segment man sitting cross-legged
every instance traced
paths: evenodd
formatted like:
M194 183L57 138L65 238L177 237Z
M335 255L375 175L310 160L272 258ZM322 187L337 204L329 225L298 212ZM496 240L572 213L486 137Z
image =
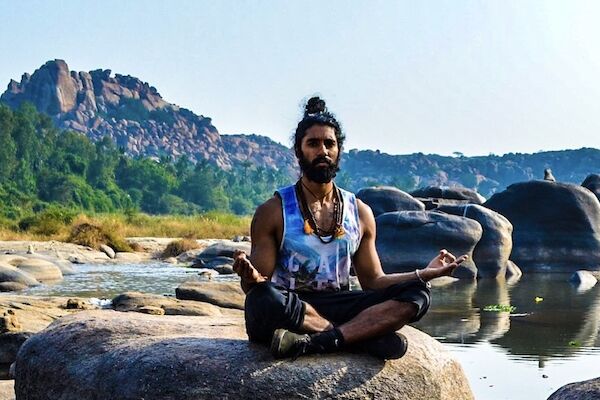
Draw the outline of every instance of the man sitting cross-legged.
M406 273L384 274L375 247L375 221L371 209L352 194L337 187L333 181L338 168L344 136L335 117L325 109L325 101L314 97L307 102L305 115L296 128L294 148L302 171L301 179L294 185L278 190L272 198L257 208L251 225L252 248L250 259L242 252L235 254L234 269L241 278L242 287L246 293L245 314L247 332L250 340L269 344L275 358L294 357L304 354L333 352L346 348L361 348L382 359L402 358L407 348L406 338L397 332L402 326L420 319L426 312L430 303L429 280L450 274L467 256L455 257L444 249L424 269ZM350 290L349 280L351 266L355 270L362 290Z

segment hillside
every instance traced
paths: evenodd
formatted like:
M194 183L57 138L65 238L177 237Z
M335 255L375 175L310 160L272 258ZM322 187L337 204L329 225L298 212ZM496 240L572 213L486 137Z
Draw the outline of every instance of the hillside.
M278 170L288 175L291 181L297 177L297 166L292 150L264 136L256 135L221 135L210 119L164 100L153 86L129 75L112 74L110 70L96 70L88 72L72 72L63 60L54 60L46 63L31 74L25 73L19 82L11 80L6 91L0 97L0 101L15 110L26 102L33 104L38 111L50 116L58 128L82 133L95 142L107 136L129 156L144 156L176 160L184 156L194 163L205 161L223 170L264 168ZM514 182L542 178L544 168L551 168L559 181L581 183L588 174L600 172L600 150L589 148L528 154L511 153L502 156L450 157L429 154L391 155L378 151L351 150L343 155L342 171L338 177L339 184L352 190L378 184L394 185L407 191L426 185L447 186L460 185L477 190L487 197Z

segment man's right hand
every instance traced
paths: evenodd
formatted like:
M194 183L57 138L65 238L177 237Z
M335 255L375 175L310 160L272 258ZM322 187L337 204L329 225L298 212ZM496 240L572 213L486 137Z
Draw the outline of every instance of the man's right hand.
M245 252L237 250L234 254L234 259L233 270L240 276L243 285L250 285L262 282L267 281L267 278L261 275L258 271L251 263L246 256Z

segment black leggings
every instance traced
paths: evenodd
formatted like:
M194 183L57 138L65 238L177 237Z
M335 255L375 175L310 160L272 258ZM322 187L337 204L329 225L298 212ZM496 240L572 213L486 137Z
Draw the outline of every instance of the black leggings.
M256 285L247 293L245 304L245 310L246 330L250 340L256 342L268 343L271 339L275 329L282 328L297 332L301 330L305 315L306 303L314 307L318 313L335 325L342 324L350 320L365 309L388 300L395 300L414 304L418 308L415 316L410 322L418 321L428 310L430 303L430 292L426 285L417 281L411 281L393 285L383 290L324 292L295 292L282 289L269 282L263 282Z

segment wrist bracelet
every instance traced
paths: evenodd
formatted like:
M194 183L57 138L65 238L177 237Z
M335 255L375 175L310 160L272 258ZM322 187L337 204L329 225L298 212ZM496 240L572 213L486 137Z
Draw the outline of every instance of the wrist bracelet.
M419 269L417 269L416 268L415 273L418 279L421 283L426 284L426 282L421 276L419 272Z

